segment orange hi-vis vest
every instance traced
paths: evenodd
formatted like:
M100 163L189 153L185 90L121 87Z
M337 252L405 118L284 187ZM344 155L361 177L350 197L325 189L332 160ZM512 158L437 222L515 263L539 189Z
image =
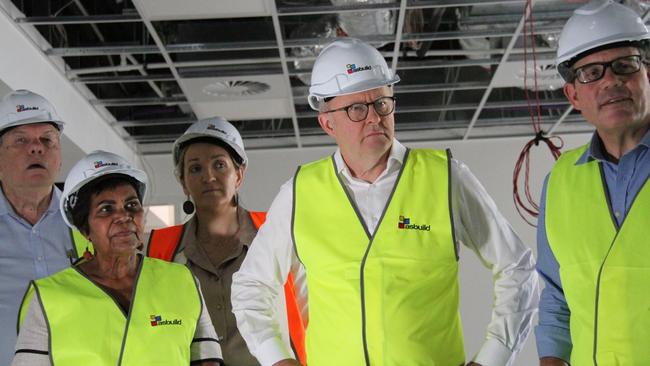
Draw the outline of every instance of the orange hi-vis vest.
M305 340L305 331L300 310L296 298L293 276L290 272L284 286L290 339L295 352L298 359L302 365L306 365ZM178 225L160 229L152 230L147 251L147 256L170 261L176 256L179 245L183 235L185 225ZM250 211L250 216L256 228L259 229L266 219L266 212L254 212Z

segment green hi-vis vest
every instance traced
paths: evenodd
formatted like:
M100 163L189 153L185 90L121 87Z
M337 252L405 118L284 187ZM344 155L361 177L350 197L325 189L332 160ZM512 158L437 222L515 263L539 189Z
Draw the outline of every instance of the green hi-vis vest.
M650 236L647 228L650 223L650 185L646 183L636 197L620 229L608 205L607 190L601 164L595 160L579 165L575 164L587 147L583 147L563 154L552 171L548 182L546 205L546 229L550 246L559 264L561 281L570 311L570 330L573 347L570 361L572 365L627 366L650 366Z
M459 307L457 255L451 218L449 183L449 160L445 151L409 150L396 184L374 233L369 232L358 210L340 179L333 158L326 158L300 167L294 179L294 202L292 230L296 252L305 269L309 294L309 324L306 337L307 360L310 366L335 365L397 366L456 366L464 363L464 352Z
M129 312L125 313L114 298L74 267L69 268L51 276L31 282L30 293L35 292L41 302L50 334L50 357L54 366L74 366L85 365L102 366L131 365L190 365L190 349L201 312L202 306L198 288L188 268L182 265L142 256Z

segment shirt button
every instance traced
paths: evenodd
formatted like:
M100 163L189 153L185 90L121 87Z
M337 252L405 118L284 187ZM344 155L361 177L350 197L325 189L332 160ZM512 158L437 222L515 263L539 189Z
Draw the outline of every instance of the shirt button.
M223 306L221 304L217 304L216 306L217 310L222 310Z
M43 256L38 256L37 259L38 261L42 261L43 260Z
M619 211L616 211L615 214L615 215L618 219L621 215Z

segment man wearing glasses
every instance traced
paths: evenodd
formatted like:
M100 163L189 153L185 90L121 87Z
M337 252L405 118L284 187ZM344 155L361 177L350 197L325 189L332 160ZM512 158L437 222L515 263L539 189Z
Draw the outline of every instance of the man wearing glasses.
M547 285L543 290L536 336L541 365L650 365L650 243L648 227L650 220L650 184L646 183L650 174L650 89L647 59L650 34L643 22L634 11L614 2L599 0L590 3L576 10L563 29L559 42L557 65L565 81L564 91L571 104L597 129L588 145L563 153L545 182L538 228L538 270Z
M301 166L293 179L284 185L269 210L267 222L261 228L239 272L233 278L232 301L239 328L251 351L263 365L297 365L280 327L282 315L272 313L271 300L280 293L284 279L291 270L299 285L297 297L304 305L304 319L308 319L306 349L309 366L332 365L465 365L462 329L459 316L458 273L458 247L460 242L475 252L492 272L495 282L495 305L486 340L470 365L507 365L526 339L537 303L537 278L531 251L522 244L484 189L464 164L452 159L445 150L407 149L394 138L394 117L395 101L392 85L399 81L376 49L355 39L340 39L327 46L318 57L313 68L309 100L324 131L337 141L338 149L332 156Z

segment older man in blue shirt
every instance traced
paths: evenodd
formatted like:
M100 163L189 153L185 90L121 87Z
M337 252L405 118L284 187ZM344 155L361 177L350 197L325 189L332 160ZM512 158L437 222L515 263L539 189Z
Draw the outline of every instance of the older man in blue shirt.
M74 246L71 232L65 224L59 210L60 192L53 184L61 166L60 132L64 125L51 104L40 95L24 90L19 90L6 95L0 103L0 314L0 365L9 365L13 357L17 334L16 329L18 310L29 281L47 276L69 266L78 256L78 251Z
M558 50L558 69L566 81L564 93L572 104L596 130L589 144L563 154L544 184L538 228L538 270L545 282L539 308L539 324L536 328L537 347L541 366L592 365L650 365L650 317L648 311L650 280L650 241L646 231L650 216L650 129L650 70L648 64L650 52L650 33L636 12L612 1L595 0L575 11L563 29Z

